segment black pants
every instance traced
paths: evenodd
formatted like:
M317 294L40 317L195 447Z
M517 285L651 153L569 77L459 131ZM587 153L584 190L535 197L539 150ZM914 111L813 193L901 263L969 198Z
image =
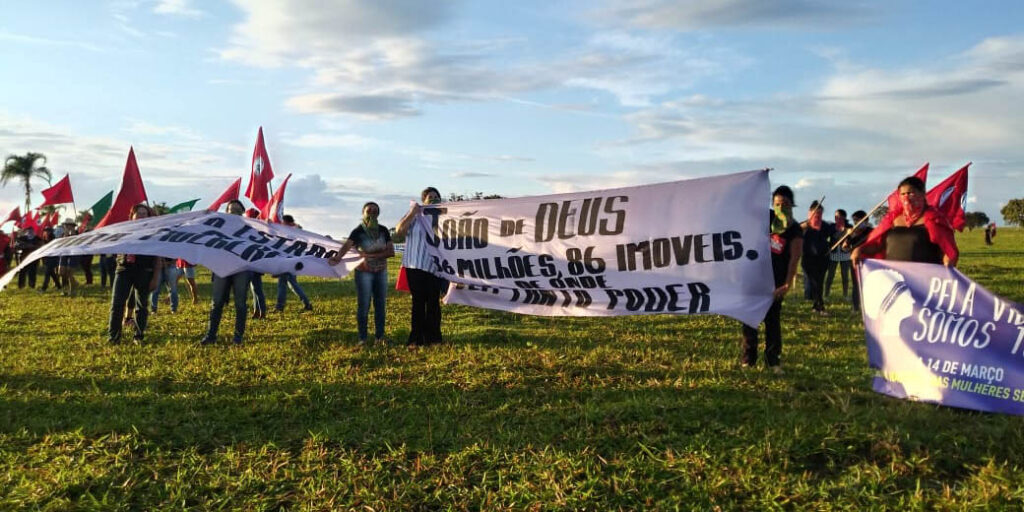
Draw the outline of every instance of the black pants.
M41 289L44 291L48 288L49 282L52 280L57 289L61 289L61 282L57 273L57 269L59 264L59 257L47 257L42 259L44 268L44 277Z
M851 301L852 309L859 312L861 309L860 298L859 279L857 270L853 268L852 277L853 285L851 295Z
M830 259L828 266L827 274L825 280L824 296L830 295L831 288L836 272L837 267L839 267L842 283L843 297L847 297L848 289L849 275L851 272L851 264L849 260L845 261L831 261Z
M119 270L113 279L110 315L108 325L109 341L117 341L121 335L125 306L130 300L135 309L134 320L140 333L144 333L147 324L148 312L149 287L153 277L154 270L136 267Z
M93 281L92 265L93 261L93 255L81 255L80 258L80 265L84 275L85 284L91 285Z
M814 311L825 311L823 295L824 285L824 280L828 265L828 260L824 260L811 258L803 258L802 263L805 279L809 284Z
M113 255L101 255L99 261L101 280L101 286L105 288L108 286L108 278L111 285L113 285L116 266L116 257Z
M413 345L428 345L442 342L440 296L443 281L432 274L423 270L406 268L406 276L412 297L411 329L407 343Z
M250 272L244 271L222 277L214 274L212 288L212 305L209 317L209 324L207 333L203 339L208 340L215 340L217 335L224 307L229 299L229 295L234 294L235 316L233 343L241 343L244 334L248 312L246 304L250 281Z
M39 259L28 264L18 272L18 289L24 288L27 279L28 286L34 289L36 285L37 272L39 265Z
M764 353L766 366L779 366L782 346L781 329L781 314L782 300L775 300L767 312L763 322L765 326L765 349ZM758 355L758 328L742 325L742 361L744 365L755 366Z

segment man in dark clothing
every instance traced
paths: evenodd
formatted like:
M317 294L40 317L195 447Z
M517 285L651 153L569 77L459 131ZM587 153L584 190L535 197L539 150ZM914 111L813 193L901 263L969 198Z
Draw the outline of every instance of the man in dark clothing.
M864 243L870 233L874 228L867 220L855 228L850 236L843 242L842 247L844 251L852 252L857 247ZM853 286L851 296L851 302L853 310L859 312L860 310L860 296L858 271L855 267L852 272L853 278ZM859 210L853 213L852 217L854 225L858 223L868 215L863 210Z
M798 262L802 253L803 238L800 226L793 217L792 212L794 197L792 190L786 186L780 186L773 193L772 203L773 208L770 212L770 243L772 255L772 265L775 289L774 294L775 299L765 316L765 364L777 373L781 373L781 350L782 346L781 327L781 310L782 302L794 281ZM743 343L742 363L749 368L755 366L757 360L758 342L758 328L744 325L742 329Z
M808 212L808 219L803 223L802 266L804 273L804 279L809 283L813 310L819 314L825 315L824 294L824 282L830 260L830 248L835 230L834 224L822 220L823 208L817 201L813 201Z
M43 245L43 241L37 236L32 228L23 228L15 241L15 255L19 263L25 259L33 252ZM36 285L36 278L39 261L37 260L25 266L19 273L18 278L18 289L24 288L27 279L28 286L34 289Z

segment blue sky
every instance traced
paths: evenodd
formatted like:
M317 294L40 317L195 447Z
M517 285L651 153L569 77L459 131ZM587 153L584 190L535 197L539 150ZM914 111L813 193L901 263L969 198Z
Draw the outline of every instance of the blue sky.
M0 25L0 154L42 152L56 178L70 172L79 208L85 208L118 183L129 145L133 145L152 200L172 204L200 196L205 204L239 175L247 177L257 127L263 126L278 181L291 171L286 207L306 228L338 237L353 228L365 200L379 201L384 224L393 224L423 187L433 184L447 194L480 192L517 196L654 183L772 166L772 183L795 186L799 205L824 195L829 208L866 209L880 200L903 177L930 160L933 183L972 160L969 207L1000 221L999 209L1008 199L1024 196L1024 28L1024 2L831 2L787 0L513 2L392 0L371 2L126 0L122 1L9 1ZM0 212L22 203L20 188L12 184L0 190Z

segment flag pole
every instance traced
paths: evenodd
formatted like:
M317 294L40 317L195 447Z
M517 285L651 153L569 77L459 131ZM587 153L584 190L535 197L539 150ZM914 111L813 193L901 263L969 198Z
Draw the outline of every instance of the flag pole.
M849 231L845 234L830 248L830 252L834 250L842 244L859 226L868 221L872 214L882 206L888 202L888 198L884 199L874 207L859 221L851 227Z

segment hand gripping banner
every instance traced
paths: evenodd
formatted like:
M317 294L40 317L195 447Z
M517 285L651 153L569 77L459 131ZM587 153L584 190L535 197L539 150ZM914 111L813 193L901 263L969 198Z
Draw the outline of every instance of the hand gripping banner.
M444 302L529 314L551 316L606 316L644 314L723 314L753 326L761 322L772 301L773 286L768 231L769 174L763 170L714 177L634 187L555 195L426 205L417 221L426 229L437 275L452 282Z
M894 397L984 411L1024 415L1024 318L1020 304L1004 300L981 287L955 269L932 264L875 260L866 260L860 270L861 293L869 364L875 370L872 385L874 391Z
M337 267L328 265L327 260L341 247L341 243L326 237L299 229L249 218L204 210L122 222L74 236L56 239L35 251L18 266L0 279L0 289L6 286L20 269L33 261L49 256L66 256L90 254L135 254L178 258L207 267L216 274L224 276L247 270L271 274L289 273L325 277L344 277L362 261L358 256L345 257Z

